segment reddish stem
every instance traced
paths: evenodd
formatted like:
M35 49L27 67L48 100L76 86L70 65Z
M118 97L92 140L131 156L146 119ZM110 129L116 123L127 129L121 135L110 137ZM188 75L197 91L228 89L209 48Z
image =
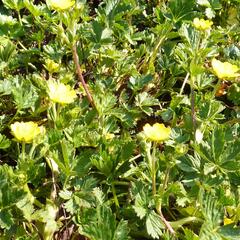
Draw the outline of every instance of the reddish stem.
M94 107L95 107L95 106L94 102L87 85L83 77L82 71L79 63L79 60L77 52L76 43L73 46L72 50L73 52L73 59L75 64L78 77L78 78L82 85L86 93L87 98L90 104Z

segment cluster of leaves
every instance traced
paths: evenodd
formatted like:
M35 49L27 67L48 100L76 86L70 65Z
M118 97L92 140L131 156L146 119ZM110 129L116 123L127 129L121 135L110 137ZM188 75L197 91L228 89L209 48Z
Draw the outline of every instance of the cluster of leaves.
M111 0L95 1L77 0L72 8L62 11L54 11L43 1L17 0L3 0L0 4L0 212L0 239L36 239L89 239L93 240L164 239L196 240L201 239L240 239L240 170L239 79L219 82L212 72L210 62L213 57L239 65L240 49L240 0L171 0L167 1L127 0ZM34 121L46 128L45 136L37 142L22 145L11 136L10 125L17 121ZM49 79L71 85L78 93L78 98L73 103L65 105L56 104L53 113L53 104L48 96L46 84ZM161 144L152 144L141 135L143 124L161 122L171 127L171 139ZM77 46L80 67L94 103L90 104L76 73L76 63L74 59L73 46ZM195 29L192 22L195 17L211 19L214 23L211 30L204 32ZM55 69L47 64L50 60L58 65ZM150 162L151 157L155 158L155 166Z

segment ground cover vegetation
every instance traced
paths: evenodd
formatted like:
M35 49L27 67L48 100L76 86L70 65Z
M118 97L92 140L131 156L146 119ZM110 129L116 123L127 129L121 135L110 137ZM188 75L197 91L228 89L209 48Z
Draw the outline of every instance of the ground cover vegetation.
M240 96L240 0L228 0L81 0L1 0L0 8L0 239L32 240L36 239L124 240L129 239L240 240L240 142L239 138Z

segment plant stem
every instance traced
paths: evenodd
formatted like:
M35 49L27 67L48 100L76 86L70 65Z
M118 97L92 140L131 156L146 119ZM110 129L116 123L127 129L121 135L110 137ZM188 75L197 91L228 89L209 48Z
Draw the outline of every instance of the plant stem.
M28 195L30 202L36 205L37 207L42 208L45 206L35 198L32 194L29 188L27 182L23 187L23 188L26 192Z
M176 221L170 222L169 222L174 229L176 230L181 227L183 227L181 226L188 223L197 222L202 222L204 221L200 218L192 216L193 217L189 216L191 217L187 217Z
M23 24L22 25L22 20L21 15L19 10L18 9L17 13L20 25L22 26Z
M165 174L164 181L162 187L162 191L166 191L164 190L166 189L169 177L170 171L171 168L169 167L167 167Z
M18 44L25 50L27 50L27 48L19 41L17 41L17 45Z
M155 157L156 153L156 144L154 141L153 145L152 156L151 158L152 162L152 191L154 197L156 194L156 155Z
M175 231L174 230L170 223L170 222L167 221L162 213L161 206L160 202L159 205L157 207L157 211L160 217L164 224L171 234L175 235Z
M56 128L56 122L58 115L57 117L56 103L53 103L52 106L52 118L54 122L54 128Z
M22 160L25 160L25 142L22 142Z
M196 119L195 104L195 98L194 87L195 77L191 76L190 81L191 79L191 114L192 118L193 130L195 134L196 128Z
M190 74L188 72L184 80L180 91L180 95L182 95L184 88L188 80Z
M115 204L118 209L119 207L119 202L116 194L116 190L114 184L113 183L111 184L112 190L112 191L114 199Z
M82 85L86 93L87 97L88 100L91 105L95 108L95 105L92 97L90 93L87 85L83 77L81 68L79 62L79 60L77 52L76 43L73 46L72 50L73 52L73 59L76 67L78 78Z
M29 153L29 158L32 159L33 157L33 153L36 147L37 146L33 143Z
M175 232L172 226L165 218L162 212L161 207L161 202L159 199L156 205L156 208L159 215L161 219L170 233L174 235L175 233ZM167 167L165 174L165 175L162 187L161 188L162 191L160 192L164 192L167 186L168 181L171 167Z
M128 186L130 185L130 183L125 181L124 182L122 181L113 181L114 186L115 185Z

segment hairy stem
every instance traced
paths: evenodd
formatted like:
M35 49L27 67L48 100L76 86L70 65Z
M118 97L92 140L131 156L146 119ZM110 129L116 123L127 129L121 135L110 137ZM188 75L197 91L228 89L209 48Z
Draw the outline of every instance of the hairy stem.
M155 157L156 153L156 145L157 144L153 143L153 148L151 160L152 160L152 191L154 197L156 194L156 155Z
M167 221L162 213L161 206L161 204L159 204L157 208L157 211L160 217L164 224L171 234L175 235L175 232L171 224L169 224L171 223Z
M87 85L83 77L81 68L79 62L79 60L77 52L76 43L73 46L72 50L73 52L73 59L76 67L78 78L82 85L86 93L87 97L88 100L90 104L94 107L95 107L95 106L94 102Z

